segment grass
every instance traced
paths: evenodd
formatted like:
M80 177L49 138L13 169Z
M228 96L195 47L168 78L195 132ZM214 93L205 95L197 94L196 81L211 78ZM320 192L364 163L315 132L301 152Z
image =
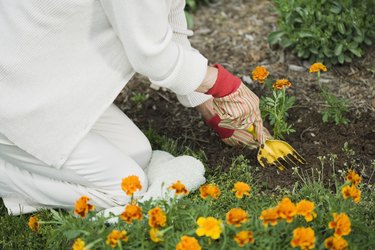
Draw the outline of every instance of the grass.
M333 212L339 213L344 212L349 215L352 226L350 235L344 237L349 243L349 249L375 249L375 243L375 211L373 207L375 203L375 195L370 186L362 184L360 188L362 192L360 204L355 204L350 200L344 200L341 196L340 189L345 182L341 175L332 181L334 187L326 188L317 176L309 176L301 175L301 181L296 184L293 189L280 189L271 194L263 192L252 173L254 168L242 155L234 158L229 171L223 172L220 165L213 168L207 168L207 182L220 186L221 194L218 200L204 200L200 198L198 191L178 201L162 202L157 203L167 214L167 226L159 230L165 229L163 243L156 244L149 240L147 218L130 226L123 222L109 225L105 223L105 219L100 217L90 222L91 214L85 219L78 219L66 212L52 212L44 209L36 214L43 221L53 221L61 224L43 224L39 233L32 232L27 226L29 215L14 216L7 216L2 202L0 206L0 249L70 249L75 238L80 237L88 244L97 241L94 248L101 249L105 248L112 249L105 244L106 235L114 229L126 229L129 233L129 241L123 244L123 249L174 249L183 234L197 238L204 249L292 249L290 243L293 230L298 226L312 227L315 232L316 242L316 249L324 249L324 239L332 235L334 231L327 227ZM306 199L314 202L318 216L313 222L307 222L302 218L298 217L290 224L280 220L275 227L264 228L259 218L262 210L275 206L285 195L295 202ZM175 155L186 154L192 155L206 162L204 151L196 152L187 147L180 147L177 142L157 135L151 130L145 132L155 148L168 151ZM210 216L220 219L224 222L225 226L220 239L215 241L205 237L199 237L194 233L197 227L196 219L201 216L205 217ZM236 228L225 223L225 215L232 207L240 207L249 213L249 220L240 228ZM238 247L232 237L241 229L252 230L255 238L255 244L250 244L242 248ZM240 181L250 184L252 188L251 196L240 200L233 195L232 188L236 181ZM155 205L146 203L142 205L144 213Z

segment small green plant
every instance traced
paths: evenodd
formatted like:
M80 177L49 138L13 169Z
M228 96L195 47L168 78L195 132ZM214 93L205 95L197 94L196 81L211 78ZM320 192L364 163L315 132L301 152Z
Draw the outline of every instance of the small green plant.
M321 61L328 65L340 63L351 62L354 57L360 57L364 55L364 49L366 45L371 45L372 41L375 36L375 1L371 0L317 0L313 1L309 0L274 0L275 6L278 13L278 29L274 32L270 33L268 39L271 45L278 44L283 48L290 48L299 58L308 59L312 62L317 61Z
M286 120L288 117L288 112L294 105L295 101L295 97L286 95L286 89L292 85L287 79L282 79L275 82L272 77L268 78L269 73L265 67L261 66L257 66L252 73L252 77L254 81L258 81L259 84L268 88L272 88L272 96L267 96L261 97L260 102L260 108L263 120L268 118L270 124L273 128L273 134L274 138L279 139L279 138L284 139L284 134L289 134L295 132L295 131L291 124L288 124Z
M295 130L292 125L287 123L286 119L288 116L288 110L293 107L296 99L292 96L287 96L285 89L279 90L274 90L271 97L263 97L261 103L261 109L263 112L263 117L268 119L270 123L273 127L273 137L278 138L284 139L284 134L289 134L295 132Z
M327 123L329 122L333 122L337 125L344 124L348 124L348 120L345 116L345 115L348 111L348 100L346 99L337 97L331 92L327 89L323 87L321 94L325 102L325 106L322 111L322 118L323 122Z
M311 65L309 72L317 74L317 81L318 85L321 90L321 95L325 103L325 106L322 111L322 118L323 122L333 122L337 125L344 124L348 124L348 119L344 116L348 111L348 100L344 98L340 98L335 96L328 88L322 86L320 82L320 75L322 70L324 72L328 70L323 64L318 62Z
M138 105L138 104L140 105L144 103L149 97L149 95L147 94L142 93L138 92L133 92L132 96L130 98L131 101Z

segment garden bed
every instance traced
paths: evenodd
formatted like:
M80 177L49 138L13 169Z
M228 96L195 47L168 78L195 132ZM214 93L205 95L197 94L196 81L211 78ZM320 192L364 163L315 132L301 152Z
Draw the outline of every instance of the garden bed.
M198 49L209 59L210 63L220 63L243 79L250 89L260 96L264 95L263 89L251 80L251 71L258 65L264 65L275 78L288 78L294 85L287 91L296 98L296 105L290 112L289 123L293 124L296 132L286 136L286 140L307 159L306 170L322 167L318 157L333 154L337 155L337 169L349 168L342 165L350 157L351 167L361 171L365 182L370 181L371 163L375 158L375 91L374 79L375 73L375 46L368 48L366 56L349 65L328 67L328 72L321 74L322 83L329 88L338 96L349 99L349 125L338 125L322 122L321 110L324 105L316 81L316 76L308 73L309 63L302 61L287 51L270 47L267 42L267 35L276 28L276 15L270 2L258 0L246 1L230 0L218 2L208 8L203 7L195 13L194 24L195 35L190 39L194 47ZM256 151L245 148L233 148L226 145L206 126L197 112L193 109L186 108L179 104L174 94L168 91L149 89L147 80L137 75L117 99L117 103L128 116L143 130L152 128L155 133L178 141L181 146L187 146L195 150L203 150L207 156L208 166L214 168L220 165L223 169L227 169L232 159L241 154L247 158L253 166L259 166L256 160ZM255 167L253 169L266 189L273 190L276 186L284 187L293 185L297 179L290 170L280 172L273 168L259 169ZM142 102L131 101L131 96L147 91L148 99ZM343 151L345 142L355 154L351 155ZM332 169L324 169L325 175L331 175Z

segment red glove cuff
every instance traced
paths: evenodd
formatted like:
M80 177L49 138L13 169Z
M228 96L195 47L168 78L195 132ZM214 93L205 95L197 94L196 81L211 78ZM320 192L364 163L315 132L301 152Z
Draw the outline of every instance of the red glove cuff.
M218 125L221 120L219 116L217 115L212 118L206 121L206 122L219 136L222 139L228 138L232 136L234 132L234 130L220 127Z
M223 65L218 64L213 65L218 69L218 74L217 79L214 84L212 88L207 91L206 94L211 95L216 98L218 98L226 96L232 93L238 89L241 83L240 79L229 72L222 66Z

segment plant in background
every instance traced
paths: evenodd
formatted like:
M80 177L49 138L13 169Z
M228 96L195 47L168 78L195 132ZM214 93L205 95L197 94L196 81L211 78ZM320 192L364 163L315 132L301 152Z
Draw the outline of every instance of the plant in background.
M314 1L308 0L274 0L275 6L279 15L278 20L278 27L277 31L270 33L267 39L271 45L278 44L283 48L290 48L299 58L308 59L312 62L317 61L322 61L327 64L333 64L351 62L354 57L360 57L364 55L364 46L372 44L372 40L375 36L375 1L371 0L318 0Z
M333 122L337 125L344 124L348 124L348 120L345 116L345 115L348 111L348 100L346 99L336 97L335 95L325 88L323 88L322 91L321 95L323 98L325 102L326 107L322 109L322 118L323 122L327 123L328 122Z
M319 87L321 90L321 95L325 103L325 106L321 112L322 114L322 119L325 123L329 122L333 122L337 125L344 124L348 124L348 119L344 116L348 111L348 100L343 98L336 97L328 88L322 86L320 82L320 75L321 71L327 71L326 66L321 63L315 63L310 66L309 73L317 73L317 80Z

